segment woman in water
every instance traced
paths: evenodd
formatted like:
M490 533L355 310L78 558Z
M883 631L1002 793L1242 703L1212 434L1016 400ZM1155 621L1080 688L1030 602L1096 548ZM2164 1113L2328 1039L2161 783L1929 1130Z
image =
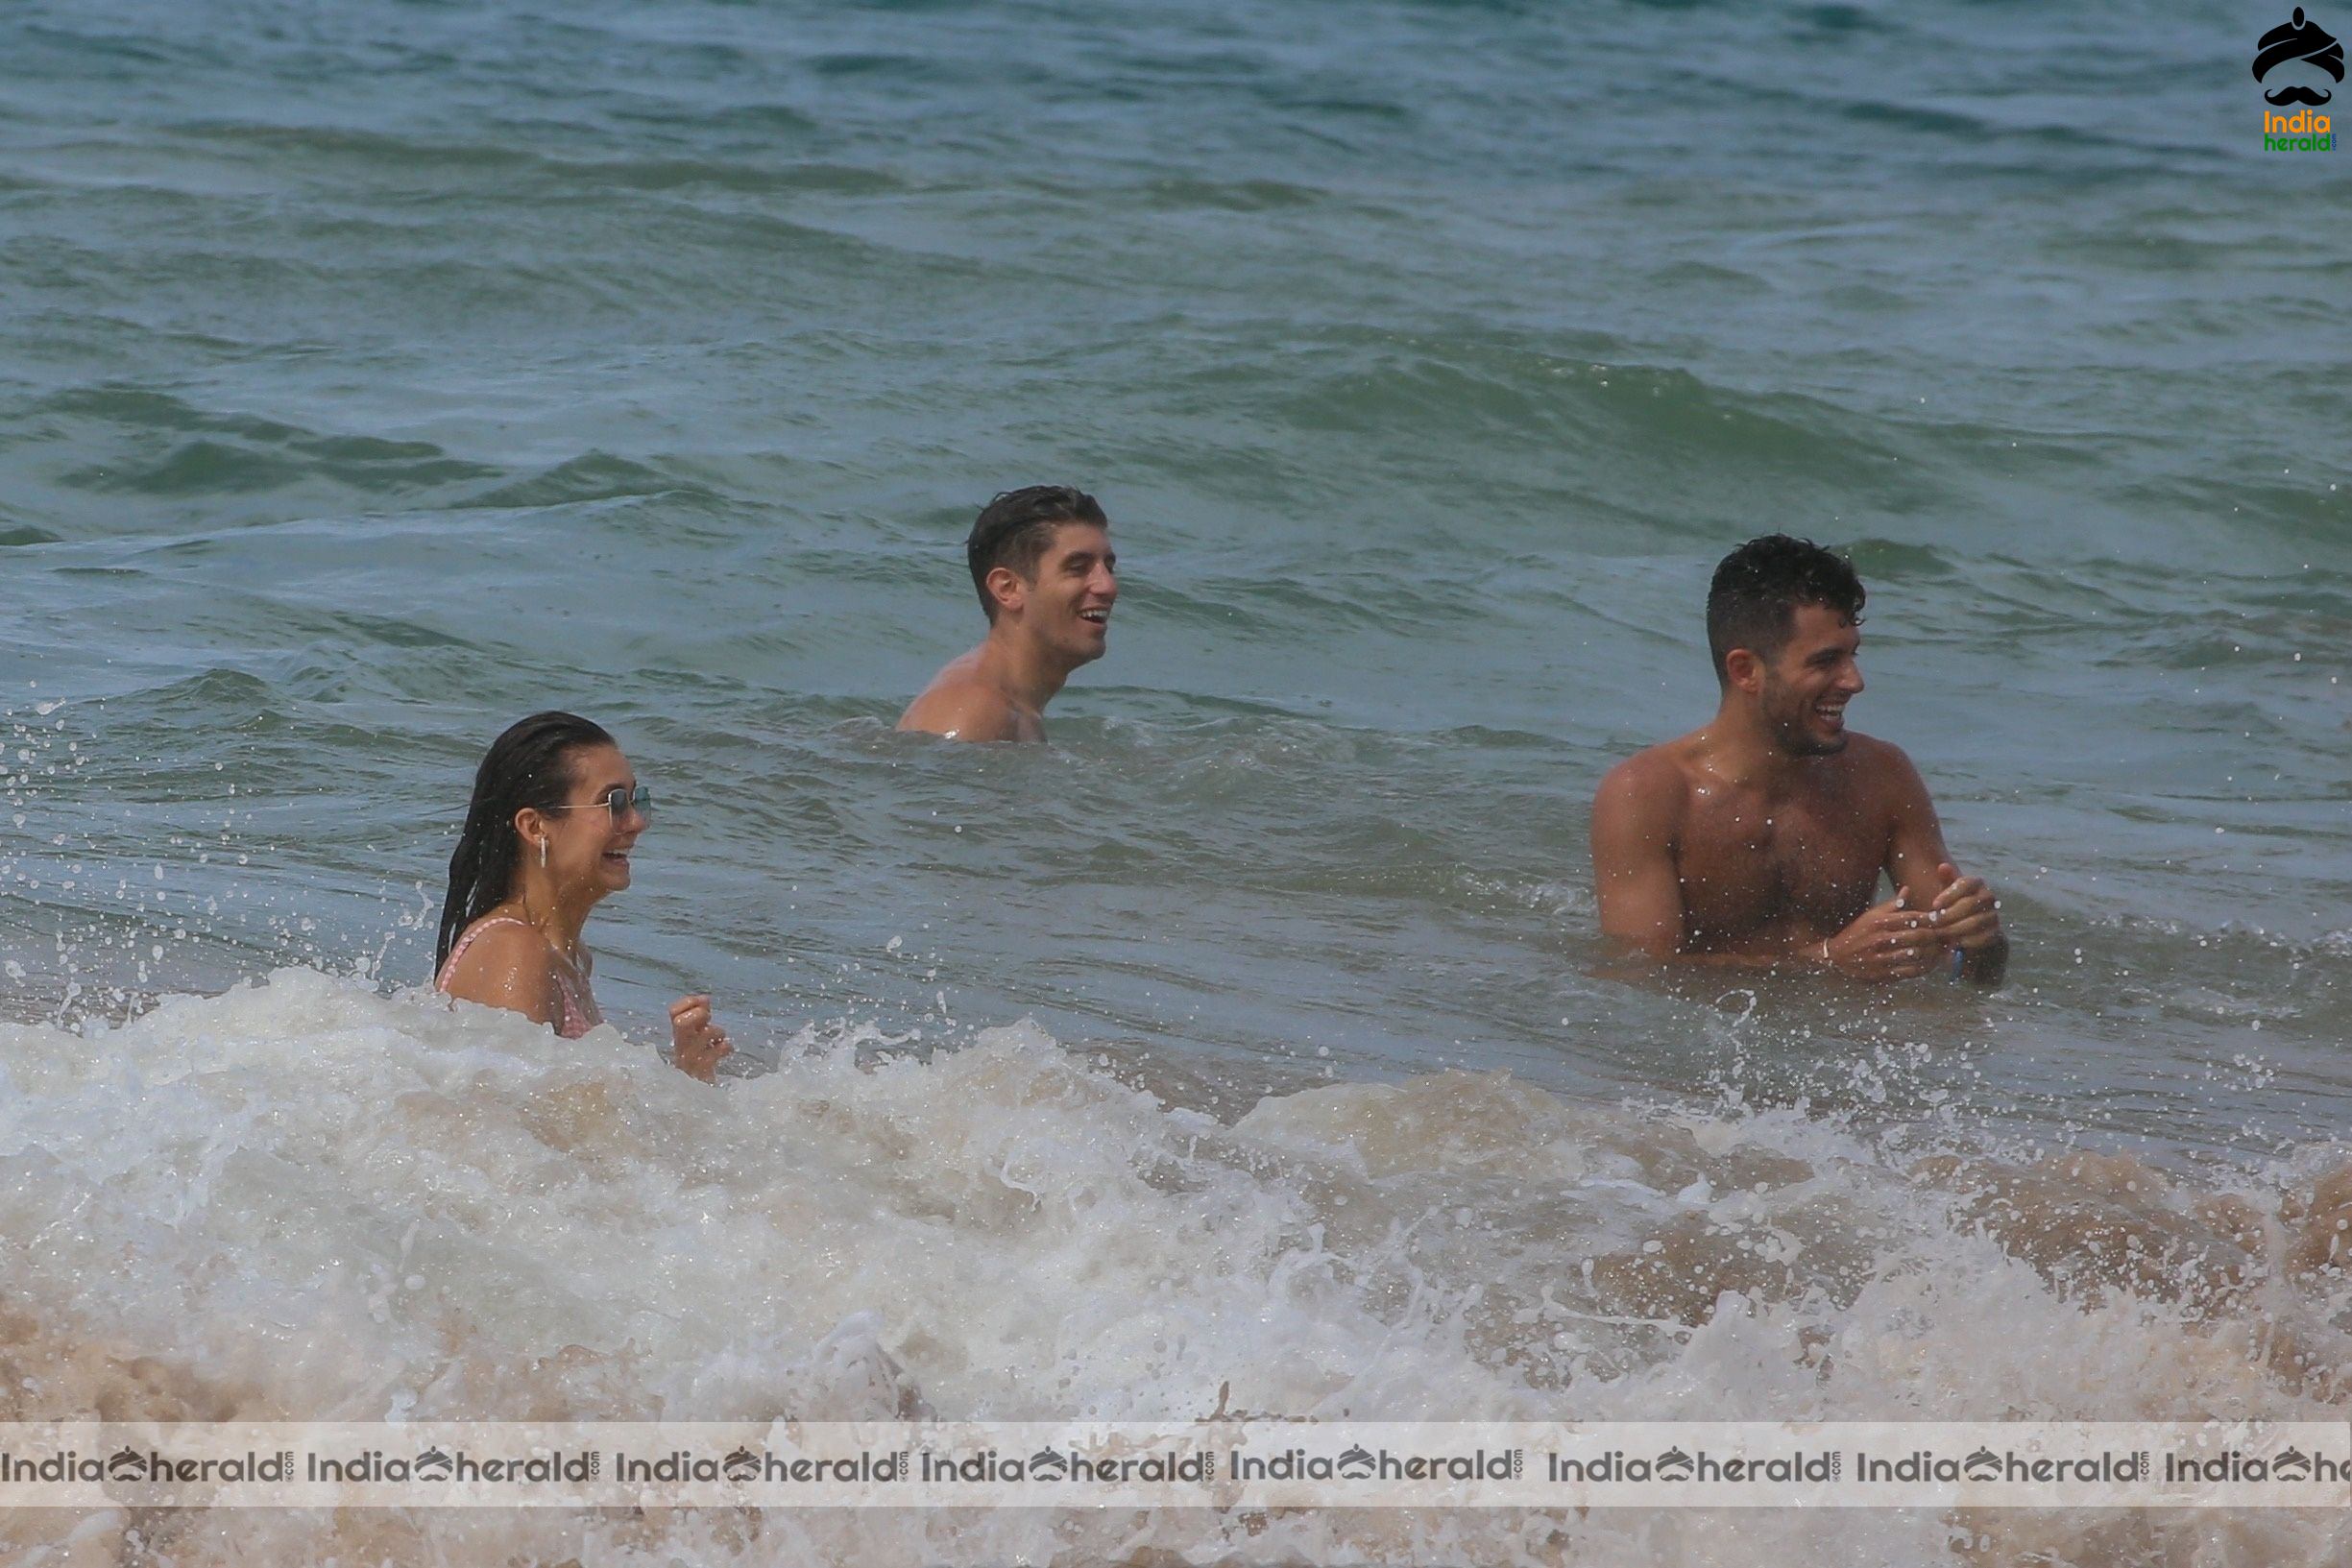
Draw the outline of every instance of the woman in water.
M593 722L563 712L534 713L511 727L494 742L477 770L471 805L451 863L438 943L435 987L453 997L523 1013L566 1038L577 1038L603 1022L591 989L593 958L581 943L581 930L595 903L631 883L630 852L651 817L650 793L637 782L611 735ZM706 1082L733 1048L712 1019L708 996L691 996L671 1004L675 1065Z

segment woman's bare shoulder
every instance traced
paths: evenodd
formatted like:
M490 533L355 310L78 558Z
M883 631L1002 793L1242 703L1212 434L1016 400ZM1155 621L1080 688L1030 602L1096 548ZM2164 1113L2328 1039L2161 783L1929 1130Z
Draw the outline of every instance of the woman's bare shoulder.
M555 998L555 953L536 929L519 920L488 917L469 929L439 985L449 995L489 1005L522 1011L544 1023L552 1019Z

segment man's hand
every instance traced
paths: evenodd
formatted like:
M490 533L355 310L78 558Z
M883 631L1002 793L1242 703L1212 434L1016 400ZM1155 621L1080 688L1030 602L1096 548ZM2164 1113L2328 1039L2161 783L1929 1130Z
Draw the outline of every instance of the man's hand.
M1845 977L1874 980L1908 979L1931 973L1943 961L1944 940L1929 913L1907 908L1907 893L1899 891L1894 898L1866 911L1839 933L1806 952Z
M1935 869L1946 884L1934 899L1929 911L1942 942L1962 955L1957 977L1978 984L1997 986L2004 977L2010 945L1998 918L1999 902L1982 878L1962 878L1955 865L1940 861Z
M709 996L697 995L679 999L669 1008L673 1033L673 1062L680 1070L704 1082L715 1083L717 1063L734 1050L724 1032L713 1021Z
M1942 861L1936 869L1946 884L1929 906L1928 917L1942 942L1948 947L1973 953L1988 949L2002 939L1996 897L1982 878L1962 877L1954 865Z

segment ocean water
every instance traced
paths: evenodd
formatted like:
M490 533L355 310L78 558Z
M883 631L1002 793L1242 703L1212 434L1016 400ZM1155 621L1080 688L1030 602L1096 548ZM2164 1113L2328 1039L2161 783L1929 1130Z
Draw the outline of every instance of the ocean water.
M27 3L0 31L0 1416L226 1413L290 1418L878 1414L909 1390L944 1416L1184 1418L1216 1408L1397 1418L2340 1416L2352 1407L2352 1292L2329 1253L2352 1155L2352 877L2346 168L2334 155L2264 156L2248 58L2275 15L2219 6L1224 4ZM2002 991L1645 984L1601 962L1584 845L1590 791L1610 761L1712 711L1699 602L1724 550L1775 528L1849 547L1872 590L1855 727L1903 744L1933 786L1956 857L1999 886L2017 954ZM536 1521L489 1515L0 1520L55 1562L416 1556L625 1561L1352 1561L2335 1562L2348 1539L2330 1516L1888 1515L1093 1520L1038 1516ZM473 763L511 718L551 705L606 722L662 802L632 888L591 925L611 1032L576 1044L417 994ZM1109 651L1054 704L1051 748L960 749L891 733L906 697L980 633L959 540L990 493L1039 480L1084 484L1111 512L1124 581ZM745 1071L713 1096L651 1055L665 1002L709 989Z

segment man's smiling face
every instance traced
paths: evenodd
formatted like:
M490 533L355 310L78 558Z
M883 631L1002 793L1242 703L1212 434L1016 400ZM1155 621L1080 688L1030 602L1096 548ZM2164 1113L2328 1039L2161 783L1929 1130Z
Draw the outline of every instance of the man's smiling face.
M1835 755L1846 748L1845 708L1865 687L1856 662L1860 638L1857 622L1824 604L1799 604L1794 611L1789 634L1776 654L1763 664L1763 679L1758 701L1764 720L1783 753L1797 757Z
M1100 658L1106 649L1108 620L1118 593L1116 557L1105 528L1086 521L1058 524L1051 543L1040 556L1033 578L1028 583L1024 617L1031 634L1077 665Z

